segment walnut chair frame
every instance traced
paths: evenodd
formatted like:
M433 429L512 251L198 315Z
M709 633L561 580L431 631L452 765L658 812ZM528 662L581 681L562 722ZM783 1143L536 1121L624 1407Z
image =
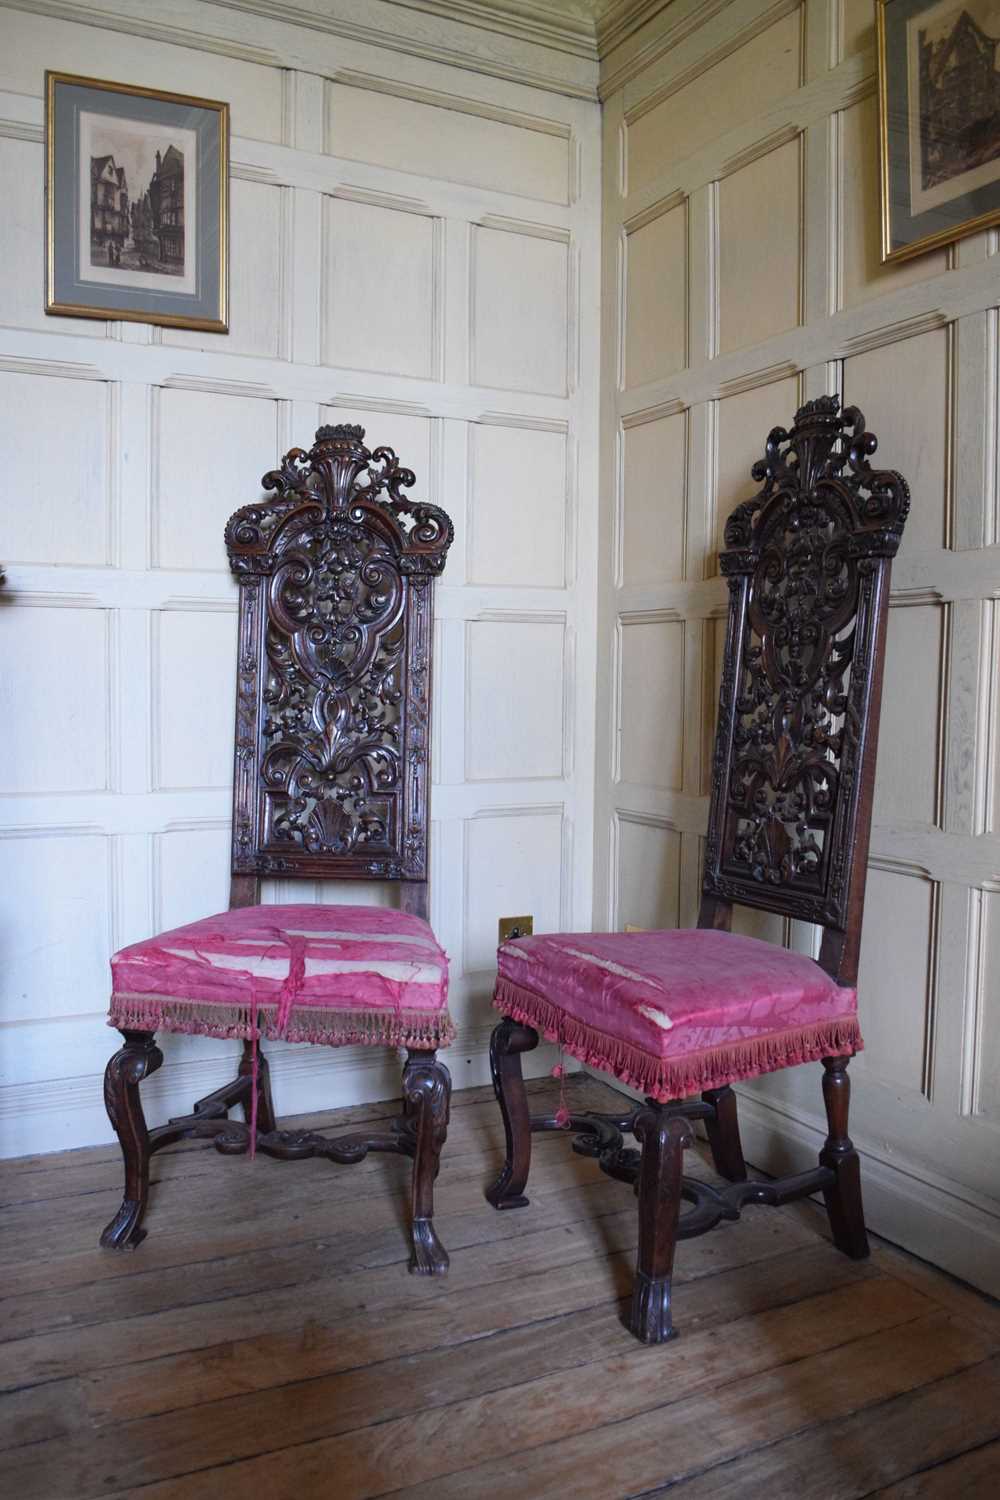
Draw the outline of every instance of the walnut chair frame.
M790 432L775 427L752 474L763 488L730 515L720 565L729 589L728 623L712 775L711 802L698 927L729 930L734 903L822 926L819 966L841 986L856 986L867 867L891 569L909 507L909 488L897 472L872 470L867 459L878 447L860 412L828 396L801 407ZM530 1117L520 1057L539 1042L537 1030L505 1016L493 1033L490 1065L506 1132L506 1161L486 1196L497 1210L525 1206L532 1133L569 1128L576 1152L596 1158L605 1173L635 1185L640 1235L628 1327L644 1343L672 1337L671 1278L676 1240L703 1234L751 1203L781 1205L822 1191L835 1245L854 1259L868 1255L858 1156L848 1133L849 1056L824 1057L823 1088L828 1134L816 1168L768 1182L748 1181L732 1086L706 1090L700 1100L643 1103L617 1114ZM682 1176L683 1151L693 1140L690 1121L703 1119L716 1171L729 1185L719 1188ZM626 1133L636 1136L639 1150L623 1146Z
M433 580L444 568L453 526L443 510L402 494L416 479L386 446L368 451L361 426L320 427L312 450L293 449L261 485L274 496L239 510L226 525L225 543L239 586L238 657L230 909L258 905L263 877L395 882L403 910L427 920L429 904L428 855ZM267 1058L246 1040L235 1079L197 1102L190 1114L149 1131L144 1118L138 1085L163 1064L153 1032L123 1029L124 1045L108 1063L103 1094L126 1164L124 1200L100 1238L105 1248L134 1248L143 1238L151 1155L183 1137L208 1137L222 1154L245 1154L251 1147L250 1120L256 1118L255 1150L289 1161L318 1156L342 1163L360 1162L369 1151L398 1153L413 1158L411 1272L443 1274L449 1259L433 1228L433 1187L447 1130L452 1080L435 1050L409 1049L402 1073L403 1111L382 1130L330 1138L314 1132L278 1130L272 1103ZM229 1118L238 1106L246 1119Z

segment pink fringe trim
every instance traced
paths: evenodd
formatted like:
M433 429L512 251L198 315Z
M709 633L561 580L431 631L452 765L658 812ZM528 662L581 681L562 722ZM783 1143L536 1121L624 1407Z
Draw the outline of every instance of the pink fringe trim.
M626 1084L664 1104L740 1080L829 1056L850 1055L864 1048L856 1016L837 1017L825 1022L729 1043L684 1056L665 1060L567 1015L549 1001L498 976L493 1003L500 1012L541 1032L547 1040L556 1042L581 1061L608 1072Z
M225 1039L254 1040L260 1037L333 1046L368 1045L411 1047L423 1050L446 1046L454 1039L455 1027L447 1011L381 1010L324 1010L308 1007L292 1013L286 1025L280 1027L278 1008L256 1000L245 1006L189 1001L169 996L113 994L107 1023L119 1029L177 1032Z

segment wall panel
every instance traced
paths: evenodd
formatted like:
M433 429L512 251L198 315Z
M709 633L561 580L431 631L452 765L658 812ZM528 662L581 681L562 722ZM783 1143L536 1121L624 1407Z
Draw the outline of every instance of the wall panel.
M628 925L653 930L676 927L679 921L680 862L681 838L676 830L657 820L618 813L615 822L616 886L615 899L616 927Z
M2 945L5 960L0 971L0 1023L10 1028L20 1021L57 1019L60 1015L100 1010L107 1001L109 952L114 939L111 875L114 856L110 841L96 834L38 829L24 835L0 834L0 864L5 895L2 917ZM17 1052L6 1046L1 1078L7 1083L17 1081ZM8 1043L17 1034L7 1031Z
M683 578L685 563L685 542L687 455L687 416L682 412L649 420L631 421L622 430L621 495L618 517L621 581L625 586Z
M623 618L620 637L620 695L618 716L620 746L619 779L628 783L679 791L682 781L683 721L677 707L684 699L684 626L677 620L639 617Z
M466 973L495 971L498 915L533 913L536 931L549 932L562 930L563 821L560 809L538 807L480 813L465 824L465 936L463 966Z
M683 201L628 232L625 243L625 264L624 385L629 388L667 377L685 365L687 357L687 208Z
M4 445L6 503L4 507L3 545L5 561L101 566L111 560L113 513L115 389L107 382L0 371L0 400L7 432L17 439ZM60 434L58 444L52 441L54 429Z
M527 778L558 778L564 770L564 680L565 626L561 619L507 617L470 621L466 629L467 678L466 683L466 779L473 781L519 780Z
M111 781L112 727L109 721L112 685L109 679L109 613L102 609L39 606L34 608L5 609L2 614L4 671L0 683L0 705L3 713L5 750L0 777L0 793L21 794L84 792L107 789Z
M468 578L473 583L501 586L562 588L566 582L568 506L567 437L563 431L539 430L497 422L469 424L469 477L470 499L467 560Z
M342 198L326 198L324 205L324 359L329 365L429 378L437 373L437 236L433 217Z
M566 203L569 183L569 132L563 127L533 128L453 104L449 106L384 91L377 91L332 82L327 89L327 150L336 156L355 159L426 176L429 157L433 159L436 177L557 203Z
M568 252L562 237L548 238L529 233L495 229L479 225L474 227L471 253L473 282L471 340L473 384L564 396L568 389Z
M801 138L795 138L724 177L719 186L720 257L719 264L719 348L724 354L796 327L800 317L802 228L801 213Z
M153 533L155 565L161 568L217 571L229 575L223 537L226 523L236 510L261 496L260 478L279 462L278 411L276 402L208 391L167 388L154 393Z

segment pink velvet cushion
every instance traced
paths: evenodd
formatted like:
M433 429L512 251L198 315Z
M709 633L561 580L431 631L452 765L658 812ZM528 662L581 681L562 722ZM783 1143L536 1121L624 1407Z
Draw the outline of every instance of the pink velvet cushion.
M324 905L284 905L243 907L191 923L122 950L112 958L113 990L109 1020L114 1027L184 1032L247 1039L259 1036L337 1045L370 1043L430 1048L450 1042L454 1029L447 1013L448 961L428 923L415 916L386 908Z
M686 929L630 934L553 934L513 940L499 948L495 1005L499 1010L539 1030L574 1055L663 1102L804 1061L855 1052L863 1046L856 1019L856 990L841 988L810 958L756 939L713 930Z

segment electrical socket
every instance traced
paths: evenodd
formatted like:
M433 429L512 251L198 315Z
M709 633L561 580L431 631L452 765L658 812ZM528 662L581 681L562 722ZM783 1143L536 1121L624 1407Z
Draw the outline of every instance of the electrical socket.
M529 936L533 934L533 918L530 914L522 916L516 916L500 917L498 924L498 946L503 944L510 939Z

